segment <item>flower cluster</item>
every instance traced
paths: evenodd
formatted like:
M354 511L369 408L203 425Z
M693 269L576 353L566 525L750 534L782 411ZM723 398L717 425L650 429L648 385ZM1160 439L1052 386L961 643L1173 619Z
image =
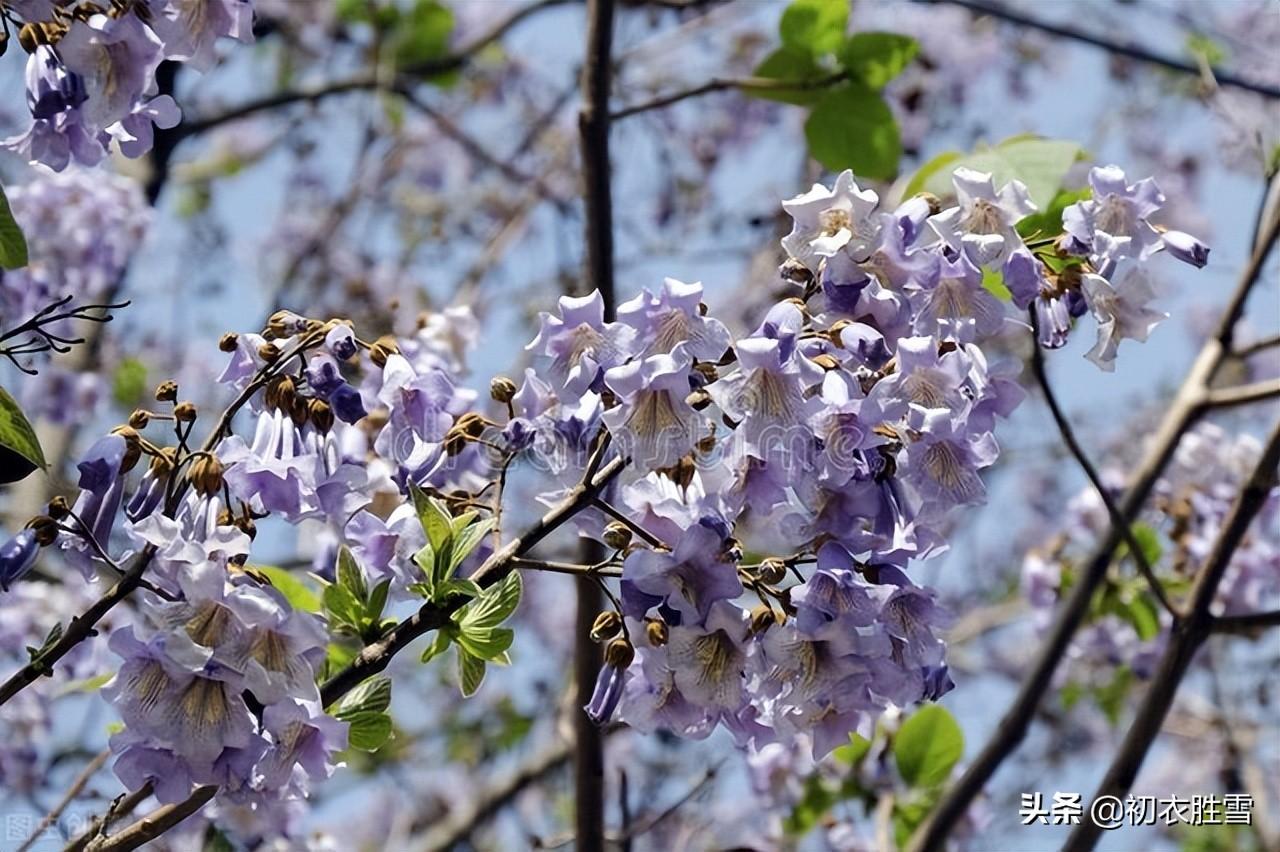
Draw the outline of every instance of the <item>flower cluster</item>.
M1149 562L1167 590L1185 590L1208 556L1246 476L1256 462L1262 447L1251 434L1229 435L1219 426L1202 423L1184 437L1167 472L1156 484L1151 509L1135 527ZM1100 591L1094 619L1078 633L1068 657L1074 662L1063 677L1070 682L1085 677L1109 679L1120 666L1141 678L1149 677L1167 638L1171 619L1150 593L1143 578L1135 576L1127 579L1110 578ZM1057 600L1083 554L1106 532L1110 520L1099 496L1089 488L1069 503L1060 531L1048 547L1027 554L1022 566L1022 587L1040 623L1048 623ZM1248 535L1235 551L1219 588L1213 615L1240 615L1272 609L1280 595L1280 531L1280 489L1274 489ZM1117 472L1108 479L1117 499L1124 480Z
M154 128L171 129L180 121L180 111L170 94L159 94L155 73L162 61L185 62L202 71L211 67L216 59L214 44L223 35L247 42L252 40L252 8L249 0L115 0L103 6L90 2L50 2L43 0L6 4L5 14L17 16L20 44L29 54L26 72L27 98L33 122L26 132L3 142L5 146L59 171L72 162L95 166L107 152L113 139L126 157L137 158L152 149Z
M463 315L421 323L413 337L364 340L350 323L277 312L261 333L227 334L219 344L230 360L219 378L236 397L199 451L188 443L199 412L167 381L155 392L166 411L140 411L89 450L79 467L80 494L73 507L51 505L60 549L89 576L142 563L148 582L137 623L115 629L109 645L125 662L105 693L127 725L114 739L117 774L133 788L150 781L164 800L175 800L197 783L218 783L232 801L263 809L304 793L307 780L328 775L345 729L320 706L316 676L336 637L373 641L387 600L476 598L505 571L498 500L512 464L534 469L540 502L561 508L588 484L599 492L559 520L606 545L607 560L578 570L620 574L620 591L592 634L608 648L588 714L602 722L618 714L635 728L703 738L719 725L752 749L802 738L819 758L890 710L936 699L953 687L938 632L949 621L934 592L908 576L911 563L943 551L954 511L985 501L982 473L999 455L994 429L1022 400L1015 367L990 360L982 345L1021 320L990 288L991 275L1004 277L1019 300L1018 273L1039 273L1046 305L1078 297L1102 314L1086 281L1102 281L1120 259L1139 261L1170 239L1144 231L1146 206L1126 220L1131 188L1097 183L1095 196L1064 214L1066 233L1028 244L1016 229L1033 208L1017 182L996 192L989 176L960 170L955 208L919 195L888 211L848 173L783 204L794 221L781 274L800 288L741 336L708 313L701 286L670 279L620 306L613 319L599 293L562 298L528 347L536 362L519 383L497 376L488 389L499 410L486 412L458 375L476 325ZM248 561L259 520L324 528L315 573L330 579L321 616L301 612ZM518 603L519 581L508 573L481 606L462 610L424 659L458 641L463 691L477 689L485 661L506 662L512 631L497 626ZM51 517L0 548L0 572L14 582L50 541ZM177 445L163 447L142 433L172 426Z

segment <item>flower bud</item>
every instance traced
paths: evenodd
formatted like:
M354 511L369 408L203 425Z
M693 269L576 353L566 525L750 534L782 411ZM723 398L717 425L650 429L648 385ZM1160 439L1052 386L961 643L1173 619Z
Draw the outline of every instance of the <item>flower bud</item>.
M177 398L178 386L175 380L166 380L156 387L154 397L157 401L164 402L174 402Z
M1210 247L1193 236L1182 231L1170 230L1162 234L1163 244L1170 254L1179 260L1202 269L1208 262Z
M308 324L308 320L291 311L281 310L272 314L268 321L266 329L273 338L287 338L306 331Z
M287 375L274 377L268 384L264 393L264 402L268 408L291 412L296 398L296 386L292 377Z
M691 392L687 395L685 400L687 404L695 410L701 411L711 404L712 399L709 393L703 389L698 389Z
M474 412L468 412L459 417L445 436L444 444L446 455L455 456L463 450L470 439L479 438L483 433L486 423L485 418Z
M134 468L141 457L142 449L141 441L136 429L128 425L112 429L112 434L118 435L125 440L126 449L120 467L120 473L126 473Z
M840 363L831 355L827 353L821 353L811 358L810 360L825 371L830 371L839 369Z
M707 362L700 361L693 366L693 371L698 374L703 384L709 384L716 381L719 377L718 371L714 365Z
M277 345L271 342L266 342L258 347L258 355L265 363L270 364L275 363L281 355L281 351Z
M68 516L70 511L70 507L67 499L60 495L53 498L48 505L48 515L55 519L60 520Z
M137 409L129 416L128 425L133 428L138 430L145 429L149 423L150 414L146 411L141 409Z
M517 387L512 380L504 376L497 376L492 379L490 385L490 395L493 400L499 403L506 404L512 401L517 391Z
M56 521L48 516L37 516L28 521L27 528L34 532L37 543L42 547L47 547L55 542L60 531Z
M751 611L749 632L753 635L761 635L771 627L779 623L779 614L766 604L760 604Z
M798 285L806 287L814 281L813 273L803 264L791 257L779 267L779 275L785 280Z
M669 639L669 627L665 621L658 619L650 619L646 621L646 637L649 643L653 647L661 647L666 645Z
M775 558L769 558L762 561L756 570L756 576L759 581L771 586L776 585L785 579L787 572L786 564L782 560Z
M393 336L385 335L374 342L370 348L369 352L371 360L379 367L384 367L389 356L393 354L399 354L399 348Z
M184 401L174 406L174 416L177 421L183 423L187 423L195 421L198 415L198 410L194 403L190 401Z
M31 54L41 45L47 43L47 39L42 29L35 23L26 23L18 30L18 36L19 44L26 53Z
M608 546L616 550L624 550L632 541L632 531L628 526L618 521L613 521L608 524L603 531L602 540Z
M227 353L234 352L238 346L239 338L237 333L229 332L222 335L219 340L218 347L220 351Z
M622 626L622 617L615 611L609 610L600 613L595 620L589 637L596 643L607 641L617 635Z
M192 463L189 473L189 478L194 488L200 493L206 495L214 494L222 489L224 466L214 455L205 454L200 456Z
M329 404L321 400L313 398L307 401L308 417L319 432L326 434L331 430L335 420L333 411Z
M634 659L635 654L634 649L630 642L624 638L617 638L610 642L605 649L605 664L619 670L626 669Z

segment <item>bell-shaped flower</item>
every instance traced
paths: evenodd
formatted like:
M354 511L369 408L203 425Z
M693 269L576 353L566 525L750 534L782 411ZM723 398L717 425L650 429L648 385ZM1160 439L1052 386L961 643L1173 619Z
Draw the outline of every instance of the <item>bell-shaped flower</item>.
M746 703L744 678L747 660L746 643L750 619L746 611L728 601L718 601L709 611L704 623L671 627L667 646L668 658L673 671L675 685L690 703L712 712L736 712Z
M269 705L263 713L263 726L270 733L272 745L261 765L262 783L269 788L284 788L297 778L298 770L309 779L319 781L329 777L336 766L334 756L348 746L348 725L325 714L317 701L296 701L286 700Z
M820 261L844 250L857 259L863 258L878 235L882 222L873 215L880 199L874 191L859 189L851 170L845 170L837 178L831 190L820 184L814 184L810 191L783 202L782 207L793 219L793 229L781 242L790 257L802 264L812 272L818 273Z
M702 419L686 400L690 392L690 360L681 343L671 355L657 354L610 369L605 374L605 383L618 399L618 404L603 413L602 417L624 457L629 457L638 471L670 467L691 450L700 436Z
M1116 166L1091 168L1089 179L1093 197L1068 206L1063 212L1063 226L1069 238L1068 249L1076 253L1089 256L1097 269L1127 256L1145 260L1163 246L1160 235L1148 220L1165 203L1165 197L1151 177L1128 185L1124 171Z
M657 294L646 291L617 307L619 321L635 329L637 354L641 356L671 353L680 344L691 358L715 363L722 357L732 342L728 329L718 320L705 316L702 302L703 288L699 282L689 284L667 277Z
M985 487L977 471L992 464L998 455L998 448L991 433L972 435L966 432L964 422L958 421L948 409L922 409L914 406L910 416L919 437L907 444L900 468L903 478L911 485L924 501L922 512L944 513L956 505L975 505L986 501Z
M690 527L677 542L673 552L659 552L641 548L628 555L623 566L623 579L641 592L661 599L688 620L699 623L705 620L716 602L735 598L743 592L735 564L724 559L725 541L720 533L702 522Z
M631 354L634 346L635 329L622 323L605 323L603 298L598 291L581 297L560 296L558 316L542 311L540 332L525 348L550 359L552 378L574 396L598 389L598 383L604 371L624 363Z
M82 77L88 96L81 108L87 126L100 131L130 115L137 101L153 89L155 70L161 60L161 45L155 35L136 15L128 14L116 17L94 13L86 20L75 20L57 45L58 54L68 69Z
M999 267L1013 250L1023 245L1016 229L1017 222L1037 210L1021 180L1012 180L996 192L992 174L960 166L954 171L953 178L958 204L929 219L932 227L945 242L958 252L966 254L980 267Z
M986 338L1000 332L1003 323L1004 309L1000 301L984 287L982 271L972 263L967 255L962 254L955 259L943 262L938 280L932 288L925 291L913 324L915 335L934 335L942 340L966 343Z
M1146 307L1156 295L1145 273L1139 268L1130 268L1116 286L1099 275L1085 274L1081 287L1090 310L1098 325L1097 343L1085 356L1100 368L1108 372L1114 371L1114 362L1120 342L1127 338L1145 343L1151 331L1169 314Z

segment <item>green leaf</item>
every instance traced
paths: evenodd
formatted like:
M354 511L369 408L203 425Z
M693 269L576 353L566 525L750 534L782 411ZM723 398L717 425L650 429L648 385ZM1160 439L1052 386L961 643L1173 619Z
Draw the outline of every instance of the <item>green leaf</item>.
M905 848L914 832L924 821L936 803L930 798L895 802L892 810L891 819L894 830L894 841L899 849Z
M805 133L810 153L829 170L839 171L847 168L864 177L887 180L896 175L902 151L898 128L891 111L881 96L860 83L848 82L826 93L814 108L805 124Z
M9 450L41 469L45 469L47 464L35 432L16 401L4 388L0 387L0 448Z
M348 588L336 582L325 587L322 596L324 607L334 621L341 625L345 625L360 631L364 606L363 602L357 599Z
M836 54L840 63L854 77L873 89L880 90L905 69L919 52L919 44L914 38L889 32L860 32L847 39Z
M859 764L871 749L872 741L863 737L855 732L849 734L850 743L834 749L832 753L836 760L850 766Z
M368 597L368 588L361 569L350 550L345 544L338 549L336 572L337 585L349 591L351 595L360 605L359 609L362 610Z
M1153 566L1159 563L1163 552L1160 535L1157 530L1150 525L1142 522L1135 522L1130 529L1148 565ZM1124 552L1127 553L1127 545L1124 545Z
M346 720L358 713L380 713L386 711L390 705L392 684L390 678L385 676L376 676L359 684L340 699L332 714L339 719Z
M1192 33L1187 36L1186 43L1187 52L1191 54L1193 58L1210 66L1217 66L1223 64L1227 59L1227 51L1222 45L1203 33Z
M21 230L12 213L9 203L2 187L0 187L0 267L11 270L26 266L28 262L28 250L26 241Z
M829 76L815 61L808 51L783 46L770 54L754 69L753 76L763 79L802 82L822 79ZM744 88L744 94L752 97L803 106L812 106L820 100L824 92L817 86L810 88L778 88L774 89Z
M57 692L55 698L75 693L93 693L97 691L113 678L113 673L108 672L93 677L69 682L63 685Z
M486 590L463 610L459 626L464 630L490 628L498 626L514 612L520 601L522 589L521 575L516 571L512 571L498 583Z
M1123 665L1117 668L1110 682L1093 690L1095 701L1113 727L1117 725L1126 702L1127 697L1133 682L1133 675L1128 666Z
M1012 297L1011 292L1005 284L1002 272L998 270L984 267L982 284L985 289L993 295L1006 302L1011 301Z
M388 597L391 579L386 579L375 586L366 604L365 614L370 623L376 624L382 616Z
M112 399L123 408L132 409L139 405L147 391L147 369L145 364L137 358L127 357L120 362L115 371L112 381Z
M963 755L964 747L962 731L950 713L940 705L929 705L918 710L901 726L894 739L893 751L898 771L905 781L914 787L931 788L941 784L948 778L953 767Z
M444 631L439 631L434 637L432 641L424 651L421 657L421 662L425 664L429 662L443 653L447 650L451 643L451 639L448 633Z
M784 11L780 19L779 32L784 46L808 52L815 56L832 53L841 45L847 27L850 5L849 0L794 0Z
M393 48L396 61L403 66L410 66L439 58L447 53L454 24L454 15L450 9L435 0L418 0L396 24Z
M456 639L457 643L471 655L484 661L496 661L501 660L505 663L505 655L514 640L514 631L507 628L481 627L465 627L460 629Z
M349 724L348 733L348 745L352 748L368 752L376 751L390 739L392 728L392 721L388 714L377 712L364 712L355 714L346 720Z
M1049 204L1041 210L1024 218L1017 223L1017 232L1025 239L1046 239L1053 238L1062 233L1063 229L1062 219L1063 211L1069 206L1080 201L1089 199L1093 193L1087 188L1071 191L1064 190L1057 193Z
M483 591L479 585L470 579L454 577L442 584L437 591L438 598L443 599L451 595L462 595L466 597L478 597Z
M1141 640L1148 641L1155 638L1160 632L1159 613L1155 603L1146 594L1138 594L1127 604L1125 618L1133 627Z
M825 783L821 776L816 773L805 779L804 788L801 796L789 814L783 818L783 829L789 836L798 837L808 833L823 817L838 800L837 792Z
M963 158L963 153L956 151L946 151L935 156L921 166L908 182L903 191L903 199L910 198L922 192L935 181L935 177L947 169L945 180L950 187L950 166Z
M410 491L421 526L433 550L437 553L443 551L453 534L450 514L446 507L436 499L429 496L415 485L410 483Z
M458 651L459 683L462 697L471 697L479 688L484 680L486 669L486 662L470 654L460 647Z
M1032 136L1018 136L965 156L947 160L940 166L936 165L937 157L920 170L930 169L927 179L918 180L920 173L908 185L908 194L923 189L941 197L954 197L954 191L951 176L956 167L965 166L981 172L991 173L997 190L1012 179L1022 180L1032 199L1042 210L1052 204L1068 171L1082 153L1078 144L1069 141L1045 139Z
M451 577L461 563L476 549L493 527L493 519L489 518L482 521L473 522L463 528L455 534L450 556L450 565L445 580Z
M320 597L294 573L278 567L270 566L255 566L254 570L265 576L273 587L279 591L294 609L317 614L322 608L322 602Z

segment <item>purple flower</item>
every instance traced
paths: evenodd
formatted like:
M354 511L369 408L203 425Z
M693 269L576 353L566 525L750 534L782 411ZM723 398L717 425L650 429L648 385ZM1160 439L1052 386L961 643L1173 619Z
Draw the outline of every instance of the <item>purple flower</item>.
M101 131L130 115L140 98L153 89L155 70L161 59L160 41L134 14L115 17L96 13L86 21L76 20L57 45L58 54L68 70L81 76L88 96L81 109L86 126Z
M164 45L164 54L167 59L187 62L199 71L206 71L213 67L216 57L213 45L219 37L230 37L247 44L253 42L252 22L253 10L250 0L150 0L151 25Z
M1115 358L1120 342L1127 337L1143 343L1152 331L1168 314L1145 307L1156 296L1144 271L1132 267L1116 287L1099 275L1088 274L1083 277L1082 290L1091 312L1098 324L1098 338L1096 344L1085 356L1104 371L1113 372Z
M1069 248L1081 254L1088 254L1099 269L1124 257L1136 257L1144 261L1162 246L1160 235L1148 222L1149 217L1163 206L1166 199L1153 180L1148 178L1131 185L1127 184L1124 172L1116 166L1092 168L1089 179L1093 198L1070 205L1063 211L1063 226L1071 240Z
M8 591L10 585L25 577L34 565L40 550L34 530L28 528L21 531L0 546L0 590Z
M687 284L672 278L666 278L660 291L656 294L645 292L618 307L618 320L636 330L637 355L670 354L680 344L692 359L717 362L731 345L731 337L727 328L718 320L704 316L702 302L703 286L699 283Z
M590 702L583 708L586 714L596 725L602 725L612 718L620 702L627 679L627 669L606 665L600 669Z
M1037 209L1031 201L1024 184L1014 179L996 192L991 174L962 167L956 169L952 177L959 204L934 216L930 221L938 235L958 252L965 254L979 267L999 267L1010 253L1023 244L1016 230L1016 223Z
M727 601L721 601L711 607L703 625L671 626L667 649L676 687L691 704L715 711L733 712L741 708L744 701L744 677L746 662L745 642L749 625L748 612Z
M335 766L332 755L347 748L347 724L327 716L316 701L282 701L266 708L263 715L263 726L271 734L272 746L261 766L263 783L267 788L288 786L295 775L295 767L312 780L322 780L330 776Z
M690 451L698 439L702 420L686 400L690 390L690 361L681 343L673 355L657 354L610 369L605 374L605 383L619 399L619 404L603 413L602 418L616 441L622 456L630 458L638 471L669 467Z
M605 323L604 318L604 302L597 290L582 297L562 296L559 300L559 316L542 312L540 332L526 348L550 358L553 377L575 396L595 389L603 371L622 364L631 353L635 335L635 329L620 323Z
M1161 238L1164 247L1172 255L1182 261L1201 269L1207 264L1210 251L1209 246L1193 236L1182 231L1168 230L1163 233Z
M793 229L781 242L788 255L816 273L822 260L843 251L858 259L864 257L877 237L881 222L872 215L879 201L875 192L858 188L851 170L844 170L830 190L820 184L815 184L810 191L783 202L782 206L793 220Z
M645 593L665 600L667 605L691 620L699 623L705 620L716 602L735 598L743 592L735 565L722 559L724 542L720 534L703 524L694 524L678 541L673 552L659 552L643 549L634 550L626 559L623 570L624 581Z
M983 286L983 272L970 261L967 255L962 255L954 260L943 262L939 278L933 287L925 291L925 296L914 321L915 334L936 336L941 339L967 343L996 334L1002 328L1004 310L999 300Z

